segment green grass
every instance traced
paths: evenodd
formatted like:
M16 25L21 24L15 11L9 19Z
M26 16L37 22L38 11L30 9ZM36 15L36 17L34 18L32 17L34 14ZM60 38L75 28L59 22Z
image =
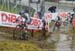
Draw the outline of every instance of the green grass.
M21 41L1 41L0 44L0 51L42 51L37 45L29 42Z
M13 51L16 51L14 50L16 48L13 46L15 44L15 46L17 46L17 43L20 46L21 43L23 43L24 44L25 43L25 44L37 44L35 46L39 46L37 48L41 48L41 49L55 49L56 47L55 47L55 42L52 42L52 43L48 43L46 41L42 40L43 43L41 43L41 41L36 41L36 40L30 39L26 41L23 41L23 40L14 40L12 39L12 31L13 29L10 29L6 27L0 27L0 31L6 33L6 34L0 34L1 37L3 37L3 39L5 39L5 41L4 40L2 42L0 42L0 44L2 44L3 47L0 49L3 50L3 51L6 50L9 51L12 48ZM41 31L40 32L36 32L34 33L34 39L39 39L39 36L41 36ZM17 47L16 50L18 50L18 48L20 48L20 47ZM10 45L10 49L8 49ZM47 33L47 36L48 36L48 33ZM7 45L4 45L4 44L7 44ZM11 44L9 45L9 44ZM8 47L6 48L6 47ZM34 45L33 45L34 46ZM1 46L0 46L1 47ZM24 48L24 47L23 47ZM3 48L3 49L2 49ZM37 51L37 50L36 51Z

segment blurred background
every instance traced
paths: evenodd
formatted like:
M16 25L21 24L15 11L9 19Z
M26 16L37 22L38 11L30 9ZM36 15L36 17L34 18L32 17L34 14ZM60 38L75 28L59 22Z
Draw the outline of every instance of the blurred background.
M0 9L1 11L5 11L13 13L19 13L19 11L21 11L23 9L27 8L31 11L30 12L31 17L33 15L35 11L40 11L40 10L44 12L48 11L48 8L52 6L56 6L57 7L57 11L72 11L75 6L75 0L34 0L32 1L40 1L38 3L36 2L35 3L31 2L31 0L0 0Z
M51 6L56 6L57 7L57 10L56 10L57 12L64 12L67 11L67 12L73 11L73 8L75 8L75 0L0 0L0 11L5 11L5 12L15 13L15 14L18 14L21 10L23 10L23 9L29 9L30 16L33 16L35 12L37 12L37 11L41 11L43 15L45 12L47 12L48 10ZM51 39L50 38L51 38L51 36L50 37L47 35L49 38L47 39L47 41L42 41L40 42L39 40L38 42L35 39L37 38L39 38L39 36L41 31L40 32L37 32L33 34L37 34L35 35L36 36L36 38L34 38L34 41L33 38L31 38L28 44L29 45L29 43L32 43L33 42L33 44L38 44L39 47L41 47L42 49L55 49L51 51L54 51L56 49L58 51L57 49L62 49L62 48L64 49L70 49L71 48L71 49L75 49L75 38L74 37L75 37L75 31L73 31L72 27L69 28L69 26L62 26L61 30L63 31L59 33L58 31L56 35L56 32L53 32L53 37L52 38L54 38L54 41L52 40L53 42L50 41ZM1 48L0 50L2 51L3 50L3 47L6 48L5 51L6 51L6 49L8 49L10 47L10 50L9 51L11 50L11 47L9 46L9 47L7 46L7 45L5 45L5 43L4 43L4 46L1 45L1 43L3 43L3 39L5 41L8 40L8 39L11 40L12 38L11 37L12 37L12 33L13 32L11 27L10 29L7 27L6 29L5 27L0 27L0 41L2 41L0 44L1 46L0 48ZM64 35L69 35L70 34L72 36L73 35L73 37L72 37L73 39L68 41L62 41L62 42L61 41L57 43L55 41L58 41L59 40L60 36L58 36L60 34L60 35L63 35L61 39L63 39L63 37ZM24 47L23 47L25 50L26 46L23 45L25 43L26 44L28 41L27 42L25 41L25 42L24 41L21 41L21 42L24 42L22 45L23 45ZM12 42L11 43L8 41L8 45L14 42ZM12 46L13 44L11 46L15 48L16 46L14 47L14 46ZM72 30L68 30L68 29L72 29ZM35 47L35 45L31 45ZM27 49L28 49L28 46L27 46ZM51 35L52 33L50 33ZM31 39L33 40L31 41ZM20 42L19 40L18 42ZM71 41L71 43L69 41ZM6 46L6 47L4 47L4 46ZM31 47L29 46L29 48ZM19 31L16 31L19 32ZM18 43L21 44L21 43ZM47 50L50 51L50 50ZM9 30L11 30L9 31ZM62 33L62 32L64 32ZM49 34L47 33L47 34ZM40 37L42 37L40 36ZM7 44L7 42L6 43ZM19 48L19 49L21 49ZM35 48L35 49L37 49ZM30 50L32 50L30 49ZM23 51L21 50L21 51ZM35 50L35 51L37 51ZM38 50L38 51L40 51ZM67 51L65 50L65 51ZM21 32L21 31L20 32ZM4 33L5 32L5 33ZM7 33L7 34L6 34ZM30 33L31 34L31 33ZM28 35L29 35L29 34ZM65 36L66 37L66 36ZM16 41L17 42L17 41ZM31 41L31 42L30 41ZM34 42L35 41L35 42ZM26 42L26 43L25 42ZM37 42L37 43L36 43ZM64 44L64 45L63 45ZM66 46L65 46L66 45ZM72 46L72 47L71 47ZM2 47L2 48L1 48ZM8 47L8 48L7 48ZM25 48L24 48L25 47ZM64 47L64 48L63 48ZM74 47L74 48L73 47ZM17 50L18 51L18 50ZM64 50L63 51L64 51ZM73 50L72 51L73 51ZM75 51L75 50L74 51Z

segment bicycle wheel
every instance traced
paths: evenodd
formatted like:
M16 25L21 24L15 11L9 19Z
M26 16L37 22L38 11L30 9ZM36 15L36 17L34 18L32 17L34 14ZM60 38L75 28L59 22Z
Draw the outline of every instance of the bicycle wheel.
M17 25L15 29L13 31L13 39L20 39L23 32L23 29L19 26L21 25Z

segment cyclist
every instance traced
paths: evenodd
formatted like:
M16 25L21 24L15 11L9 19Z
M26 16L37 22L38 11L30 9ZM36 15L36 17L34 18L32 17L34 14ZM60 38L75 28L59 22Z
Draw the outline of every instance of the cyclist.
M30 21L29 10L27 9L23 9L25 10L21 10L19 13L25 20L26 23L29 23Z
M31 22L30 21L29 10L27 9L25 9L21 11L18 13L22 16L20 17L24 17L22 18L26 20L23 21L22 19L21 24L20 27L21 25L20 29L21 27L23 31L24 28L27 29L27 24ZM21 39L23 39L27 40L28 38L26 32L27 32L26 29L24 33L24 30L21 35Z

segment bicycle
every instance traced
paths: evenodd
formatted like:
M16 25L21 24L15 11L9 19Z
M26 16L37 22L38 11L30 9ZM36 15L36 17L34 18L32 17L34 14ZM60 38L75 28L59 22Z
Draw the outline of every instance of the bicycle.
M18 25L17 24L13 31L13 39L28 39L27 32L26 34L27 28L27 26L25 22L23 23L25 24L22 23Z

